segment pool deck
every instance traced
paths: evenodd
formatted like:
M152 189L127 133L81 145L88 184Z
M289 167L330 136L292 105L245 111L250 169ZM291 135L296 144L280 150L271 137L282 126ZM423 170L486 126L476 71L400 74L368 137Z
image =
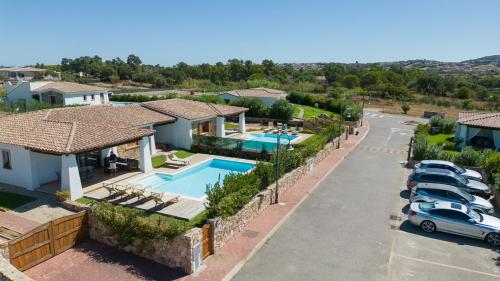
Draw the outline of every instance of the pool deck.
M135 198L120 197L110 196L108 191L102 187L103 182L100 182L86 188L84 188L84 196L93 199L101 201L104 200L112 203L140 209L150 212L154 212L160 214L186 220L190 220L200 213L205 210L205 200L197 200L180 196L179 202L167 205L156 206L153 200L148 200ZM135 179L157 173L175 174L191 168L201 163L215 158L220 159L230 160L248 163L255 163L255 161L236 158L219 156L204 154L196 154L184 159L190 161L190 165L178 168L171 167L165 168L158 168L148 173L136 173L127 175L119 176L108 182L125 184Z

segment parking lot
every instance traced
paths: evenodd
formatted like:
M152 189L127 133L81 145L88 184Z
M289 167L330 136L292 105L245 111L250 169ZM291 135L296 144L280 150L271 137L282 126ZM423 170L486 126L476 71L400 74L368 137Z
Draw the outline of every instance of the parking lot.
M437 280L500 280L500 252L483 241L441 233L428 234L406 221L409 193L406 189L406 180L410 170L404 168L408 143L414 127L405 122L413 120L424 121L416 118L367 111L366 118L370 124L370 132L366 138L320 185L254 256L247 262L233 280Z

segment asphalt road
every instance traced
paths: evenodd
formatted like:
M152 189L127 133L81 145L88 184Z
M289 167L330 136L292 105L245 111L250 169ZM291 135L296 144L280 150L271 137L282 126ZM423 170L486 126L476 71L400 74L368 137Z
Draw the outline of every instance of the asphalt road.
M252 258L248 261L232 280L411 280L500 280L500 255L480 241L444 234L427 235L407 223L404 213L407 209L407 192L403 190L409 171L400 163L405 160L408 143L414 127L402 123L416 118L366 111L366 118L370 124L371 130L363 142L354 150L347 157L296 210L280 228Z

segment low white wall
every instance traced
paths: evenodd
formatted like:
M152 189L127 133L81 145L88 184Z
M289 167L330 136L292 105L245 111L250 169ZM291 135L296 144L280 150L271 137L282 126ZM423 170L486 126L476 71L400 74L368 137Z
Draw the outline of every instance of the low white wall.
M255 97L259 99L263 102L263 103L269 106L270 106L277 100L276 98L268 97ZM219 95L219 98L223 100L228 100L230 101L235 100L240 98L241 97L231 95L226 93Z
M183 118L179 118L175 123L166 125L156 126L153 128L156 130L155 134L155 138L156 142L163 143L167 143L179 148L190 150L192 142L192 125L191 121Z
M11 165L12 169L7 169L3 168L3 161L1 153L0 156L0 182L12 185L20 186L31 190L39 186L36 175L35 178L32 173L32 165L30 151L23 148L23 147L5 144L0 144L0 151L4 149L10 151Z
M61 160L60 156L30 152L31 156L32 165L34 168L33 172L38 178L38 183L41 185L53 181L58 180L57 173L61 173Z

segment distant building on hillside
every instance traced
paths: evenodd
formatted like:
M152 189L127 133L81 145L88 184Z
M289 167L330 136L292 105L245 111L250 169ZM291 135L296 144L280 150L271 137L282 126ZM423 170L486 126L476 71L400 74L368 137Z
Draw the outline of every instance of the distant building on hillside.
M42 76L48 70L39 68L27 67L10 67L8 68L0 68L0 75L4 80L23 81L29 81L39 77L40 78L54 80L60 80L60 73L57 77L49 76Z
M276 101L282 99L286 99L287 95L285 91L273 89L263 88L250 88L252 89L231 90L233 91L224 92L219 95L219 98L223 100L227 103L233 100L238 99L242 97L254 97L262 100L264 104L268 105L272 105Z
M19 100L35 100L51 104L58 104L66 106L71 105L93 105L108 104L111 93L107 89L99 87L88 85L69 82L55 81L45 81L29 82L25 81L16 83L9 81L6 84L7 102L15 102Z

